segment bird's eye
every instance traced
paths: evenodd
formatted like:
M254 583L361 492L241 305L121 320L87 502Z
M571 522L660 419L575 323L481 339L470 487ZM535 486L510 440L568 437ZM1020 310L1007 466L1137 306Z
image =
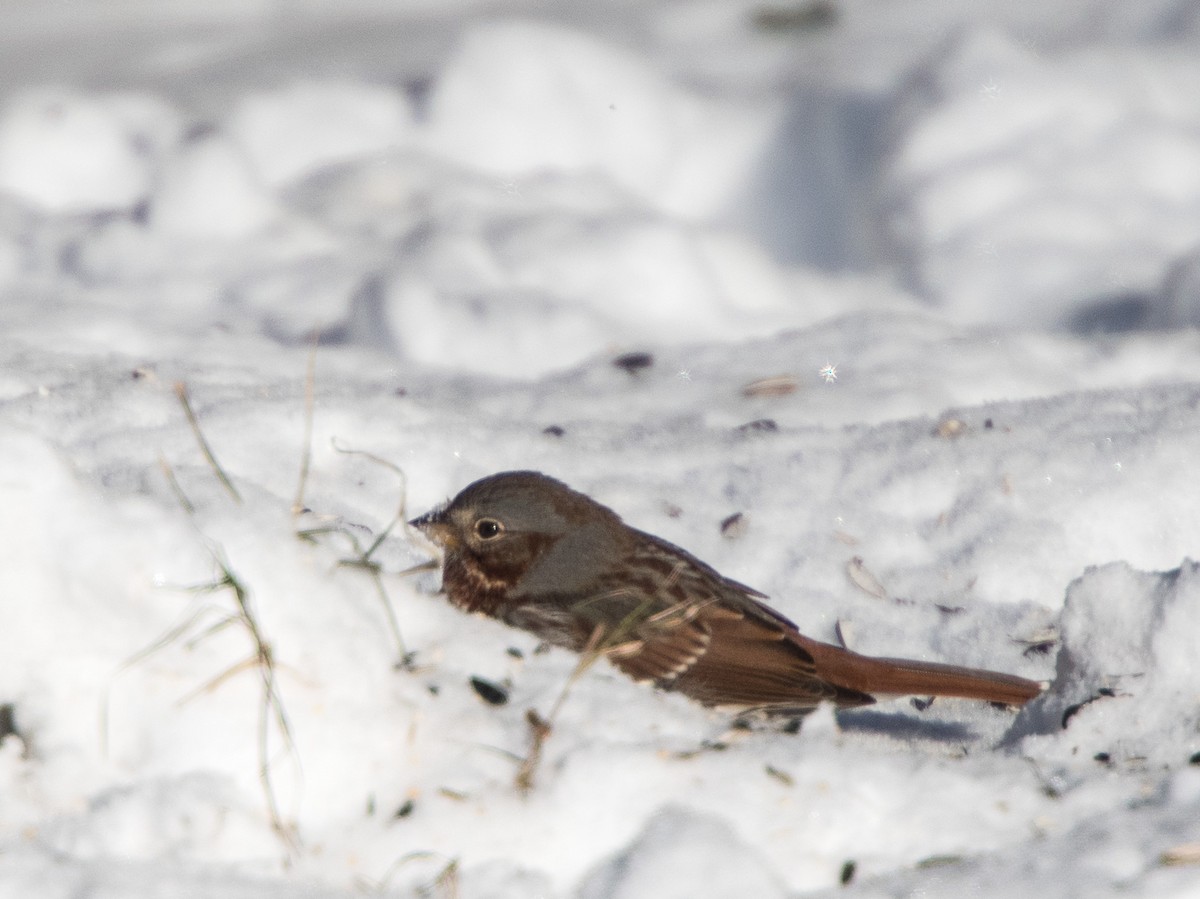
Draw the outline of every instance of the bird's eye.
M478 537L485 540L494 538L500 534L502 530L502 525L496 520L484 518L478 521L475 526L475 531Z

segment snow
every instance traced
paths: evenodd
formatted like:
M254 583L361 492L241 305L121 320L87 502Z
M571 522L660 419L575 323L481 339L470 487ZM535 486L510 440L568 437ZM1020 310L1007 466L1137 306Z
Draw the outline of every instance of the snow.
M931 0L839 3L829 14L739 3L581 5L304 3L244 8L129 2L115 8L6 3L0 126L0 633L0 896L572 896L1196 896L1200 810L1199 489L1189 474L1200 452L1197 260L1200 256L1200 138L1194 92L1200 23L1190 3L1011 3L989 10ZM731 730L728 717L635 684L600 663L573 680L574 657L446 604L425 543L401 524L484 474L516 467L545 470L764 593L807 634L867 652L988 667L1048 682L1047 693L1018 713L954 699L813 712L799 730ZM548 717L569 682L527 793L515 781L531 746L527 709ZM508 701L488 704L471 678L498 686Z
M430 151L465 165L504 176L520 178L543 171L602 171L615 185L681 217L702 216L716 209L745 175L769 125L769 117L741 104L707 102L666 79L650 62L612 48L585 35L550 25L519 22L483 26L469 31L435 83L430 101Z
M272 195L254 175L240 150L229 140L215 136L198 139L166 161L152 211L152 225L155 230L173 236L235 240L252 236L267 227L278 215Z
M408 143L412 117L405 98L394 90L380 85L319 81L311 84L293 83L287 87L250 94L241 100L226 127L234 142L244 150L261 179L274 188L338 161L369 157Z
M98 99L50 87L10 97L0 118L0 191L53 213L65 214L127 209L148 196L153 175L153 153L174 140L177 125L168 109L154 99L135 95L108 94Z
M986 31L963 36L913 77L917 85L904 116L914 119L898 149L891 181L897 193L893 233L912 263L912 278L960 321L1010 321L1015 315L1028 324L1104 323L1108 316L1146 316L1152 300L1133 307L1106 304L1156 292L1169 263L1200 242L1200 149L1194 137L1200 114L1182 86L1200 79L1200 62L1190 48L1087 47L1045 60L1006 35Z

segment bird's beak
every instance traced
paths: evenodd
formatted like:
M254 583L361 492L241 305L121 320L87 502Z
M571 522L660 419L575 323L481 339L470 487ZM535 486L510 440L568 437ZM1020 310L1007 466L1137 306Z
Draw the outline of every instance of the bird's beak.
M408 524L424 533L431 541L440 546L448 549L457 546L458 542L455 529L451 523L447 521L444 508L439 508L411 520Z

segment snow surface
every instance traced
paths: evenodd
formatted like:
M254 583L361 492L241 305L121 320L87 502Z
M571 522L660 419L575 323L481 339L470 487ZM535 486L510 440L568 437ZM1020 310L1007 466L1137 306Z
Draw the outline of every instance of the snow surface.
M0 896L579 897L1200 896L1200 485L1200 104L1200 16L1187 1L971 4L944 2L507 4L7 2L0 53L0 546ZM515 783L531 737L526 710L548 716L575 671L575 658L493 622L460 615L439 596L427 545L400 524L490 471L543 469L765 593L808 634L868 652L989 667L1047 681L1048 693L1018 713L958 700L815 712L797 733L729 730L729 719L595 665L570 685L526 794ZM488 705L472 678L501 687L507 702Z

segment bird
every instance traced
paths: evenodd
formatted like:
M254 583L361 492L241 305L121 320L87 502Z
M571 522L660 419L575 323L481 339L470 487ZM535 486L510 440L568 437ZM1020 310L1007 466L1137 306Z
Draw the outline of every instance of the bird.
M1043 691L1040 683L1004 673L908 659L871 657L803 635L794 623L766 603L765 594L724 576L683 548L624 523L616 512L560 481L536 471L508 471L485 477L468 485L449 502L409 522L443 550L442 587L453 607L489 616L573 652L603 656L625 676L685 695L705 706L771 715L804 715L825 701L840 707L866 706L885 696L960 697L1020 707Z

